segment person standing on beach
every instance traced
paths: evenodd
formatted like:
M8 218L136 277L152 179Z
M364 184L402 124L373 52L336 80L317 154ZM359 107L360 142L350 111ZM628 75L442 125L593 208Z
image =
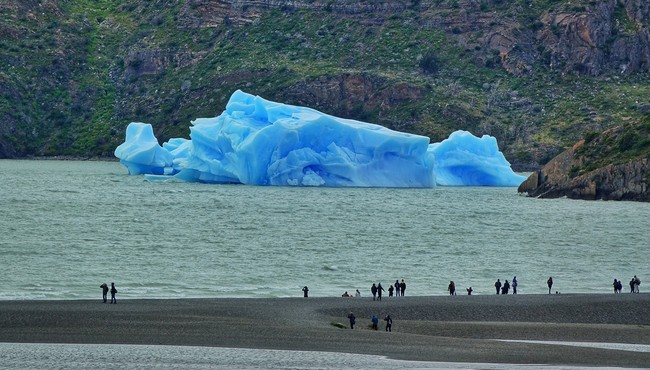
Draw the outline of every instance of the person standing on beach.
M356 288L355 297L359 298L360 296L361 298L361 294L359 290L357 289Z
M466 288L467 293L468 295L472 295L473 290L472 287L468 287L470 288Z
M504 285L503 283L502 293L503 295L507 295L509 292L510 286L510 282L509 284L508 280L505 280Z
M516 276L514 276L512 282L513 294L517 294L517 288L518 282Z
M371 318L372 325L372 329L377 330L378 330L378 323L379 321L376 315L374 313Z
M635 275L634 276L634 291L635 293L639 293L639 286L641 282L639 278Z
M385 322L386 320L386 326L385 331L391 332L392 330L392 319L389 314L384 319Z
M548 290L549 294L551 294L552 284L553 286L553 281L552 277L549 277L548 281L547 279Z
M452 281L450 281L448 286L448 290L450 295L456 295L455 292L455 283Z
M401 296L405 296L406 284L403 278L400 283L400 286Z
M382 286L381 283L378 283L377 290L378 300L381 301L382 296L382 292L385 292L385 290Z
M395 290L395 294L396 296L400 296L400 285L399 280L396 280L395 285L394 283Z
M111 299L110 303L112 304L114 303L117 304L115 294L118 292L116 288L115 287L114 283L112 281L110 291L111 295Z
M309 290L307 286L304 286L302 289L302 290L304 294L304 298L307 298L308 296L308 292Z
M390 285L388 289L389 297L392 297L393 295L394 289L393 285Z
M634 293L635 291L635 280L636 279L632 278L629 284L630 285L630 289L631 289L630 293Z
M107 296L109 289L106 283L104 282L101 286L100 284L100 288L102 288L102 295L103 303L106 303L107 301Z
M371 292L373 297L373 301L377 300L376 299L377 291L377 286L373 283L371 288Z
M349 320L350 324L350 328L353 329L356 322L356 319L353 313L351 311L350 314L347 316Z
M502 284L499 279L498 278L494 285L496 289L496 293L497 295L501 293L500 292Z

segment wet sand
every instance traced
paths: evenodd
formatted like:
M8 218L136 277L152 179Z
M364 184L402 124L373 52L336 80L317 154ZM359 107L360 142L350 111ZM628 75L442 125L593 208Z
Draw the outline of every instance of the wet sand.
M497 339L621 343L650 345L650 294L611 294L401 297L384 297L382 301L374 301L370 298L185 299L175 300L121 300L115 305L94 301L0 301L0 342L158 344L341 352L384 355L394 359L456 362L645 367L650 365L650 353L532 343L505 342ZM373 313L380 317L380 331L370 330L370 318ZM393 319L393 332L385 332L383 318L388 313ZM354 330L349 329L347 316L351 311L358 319Z

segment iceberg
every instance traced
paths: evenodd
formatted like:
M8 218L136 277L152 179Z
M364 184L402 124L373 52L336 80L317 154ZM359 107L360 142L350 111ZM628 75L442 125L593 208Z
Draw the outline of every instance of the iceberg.
M479 139L469 133L458 131L441 143L431 144L428 137L394 131L379 125L331 116L310 108L276 103L238 90L231 96L224 112L217 117L195 119L190 128L190 139L174 138L160 146L149 123L133 122L127 127L125 142L116 148L115 155L131 174L143 174L150 181L165 181L169 179L220 184L232 183L267 186L387 187L433 187L437 184L452 185L518 186L525 178L515 174L499 150L495 139L488 136Z
M435 157L435 171L437 184L443 186L484 186L517 187L527 178L512 172L510 164L499 150L496 139L488 134L479 138L466 131L455 131L446 139L439 143L434 143L429 146Z

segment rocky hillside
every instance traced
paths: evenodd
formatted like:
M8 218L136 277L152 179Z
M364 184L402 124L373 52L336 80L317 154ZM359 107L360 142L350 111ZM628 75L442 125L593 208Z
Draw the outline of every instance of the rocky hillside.
M650 114L641 121L632 123L610 129L600 134L593 133L553 159L540 170L534 172L519 188L519 192L524 192L531 196L545 198L567 197L576 199L631 200L650 202Z
M85 156L111 156L113 149L123 141L125 125L134 120L152 123L160 140L187 136L191 119L220 114L230 94L237 89L282 102L309 106L331 114L378 123L393 129L429 136L437 142L458 128L495 136L515 169L535 169L589 133L603 131L643 117L650 107L650 3L645 0L556 1L552 0L435 0L431 1L275 0L2 0L0 10L0 158L62 155Z

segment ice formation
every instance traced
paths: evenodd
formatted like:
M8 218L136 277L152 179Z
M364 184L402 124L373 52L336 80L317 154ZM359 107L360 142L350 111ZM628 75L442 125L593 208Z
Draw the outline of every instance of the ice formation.
M509 163L498 149L497 141L494 137L486 135L479 138L466 131L455 131L446 139L439 143L434 143L429 146L435 157L435 162L434 166L437 184L444 186L509 186L514 187L519 186L526 178L512 171Z
M331 116L312 109L273 102L237 90L231 97L224 112L216 118L200 118L192 122L190 140L178 138L169 140L160 147L150 124L133 122L127 128L125 142L116 148L115 154L127 168L130 174L145 174L149 180L163 180L174 178L192 182L221 183L238 183L254 185L357 187L433 187L437 183L443 185L467 185L518 186L525 178L513 173L509 164L498 150L496 140L488 136L479 139L466 132L457 132L441 143L431 145L427 137L393 131L378 125Z

